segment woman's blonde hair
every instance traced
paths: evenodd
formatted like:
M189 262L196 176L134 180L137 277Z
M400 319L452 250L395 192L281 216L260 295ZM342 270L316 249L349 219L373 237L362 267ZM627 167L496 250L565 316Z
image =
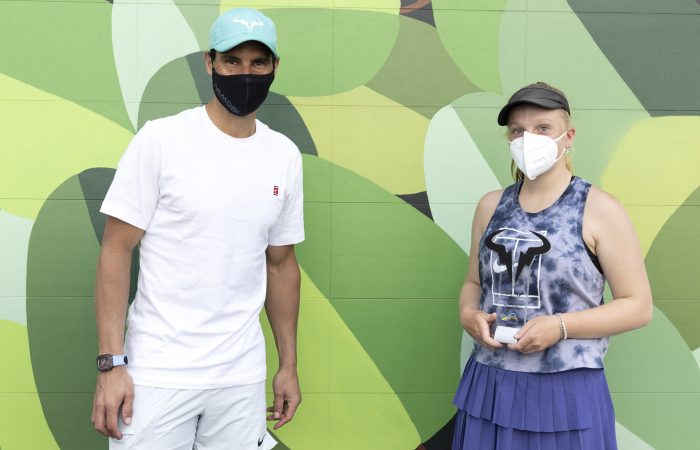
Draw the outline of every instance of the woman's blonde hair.
M546 89L556 93L566 99L566 95L560 90L544 82L537 82L526 86L522 89L535 87L537 88ZM511 161L511 172L513 179L517 182L524 180L524 174L517 166L514 161ZM567 169L573 174L573 162L569 152L567 151L564 157ZM559 109L567 125L567 129L571 127L571 119L569 113L563 109Z

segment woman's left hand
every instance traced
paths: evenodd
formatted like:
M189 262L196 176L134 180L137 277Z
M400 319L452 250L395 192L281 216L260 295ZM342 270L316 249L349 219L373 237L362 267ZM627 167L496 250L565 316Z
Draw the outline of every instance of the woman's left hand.
M556 315L550 315L537 317L527 322L514 336L519 342L507 345L509 349L526 354L542 351L550 347L561 339L559 320Z

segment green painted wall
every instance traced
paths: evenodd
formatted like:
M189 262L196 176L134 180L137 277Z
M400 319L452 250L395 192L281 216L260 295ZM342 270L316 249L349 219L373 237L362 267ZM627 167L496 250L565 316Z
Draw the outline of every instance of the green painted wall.
M700 130L700 2L689 0L457 0L263 0L252 2L199 0L119 1L92 0L44 1L0 1L0 337L0 449L4 450L88 450L108 448L90 424L96 342L91 293L104 218L97 212L119 157L135 132L145 121L209 101L210 81L202 67L209 25L220 12L235 6L258 6L277 22L282 61L272 92L258 116L294 140L304 154L307 241L297 248L303 274L298 363L304 399L295 421L275 434L285 448L301 450L377 449L381 450L442 449L450 440L451 401L470 342L458 324L456 297L466 271L471 218L481 194L510 184L508 147L494 117L509 94L528 82L547 81L568 93L578 134L573 155L576 173L615 195L626 206L639 234L655 298L655 318L649 327L614 338L606 362L618 423L620 449L684 449L700 423L700 291L697 257L700 252ZM269 345L268 362L273 370L277 355Z

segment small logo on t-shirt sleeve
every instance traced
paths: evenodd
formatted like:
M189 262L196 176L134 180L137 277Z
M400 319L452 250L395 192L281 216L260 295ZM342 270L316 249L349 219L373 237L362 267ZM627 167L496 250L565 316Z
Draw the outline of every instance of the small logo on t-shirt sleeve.
M273 195L275 196L279 196L279 186L275 185L274 187L273 185Z

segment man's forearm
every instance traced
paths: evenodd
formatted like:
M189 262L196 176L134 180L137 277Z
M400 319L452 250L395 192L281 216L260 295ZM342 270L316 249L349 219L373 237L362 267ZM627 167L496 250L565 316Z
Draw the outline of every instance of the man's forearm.
M280 367L296 368L296 340L300 298L300 271L294 253L290 250L291 254L279 263L268 262L267 296L265 306L267 314L275 339L276 346L278 350Z
M130 279L131 251L124 249L103 248L98 263L95 288L95 309L98 339L99 353L123 354L125 321Z

